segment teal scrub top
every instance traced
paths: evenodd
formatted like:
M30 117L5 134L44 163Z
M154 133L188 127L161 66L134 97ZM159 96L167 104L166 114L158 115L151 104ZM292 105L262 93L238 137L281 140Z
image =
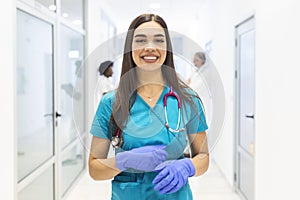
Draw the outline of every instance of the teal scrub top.
M166 149L168 153L168 159L178 159L183 158L183 152L187 144L186 138L186 134L193 134L204 131L208 128L200 99L196 97L193 97L194 106L182 103L181 109L180 128L184 128L184 131L177 133L173 133L168 130L165 125L166 121L164 112L163 97L169 92L170 88L165 86L153 109L137 94L124 129L122 131L123 143L122 148L116 149L116 153L148 145L167 145ZM167 194L161 195L154 190L152 182L158 172L136 173L122 172L113 179L112 186L112 199L140 199L168 199L192 199L192 195L188 183L178 191L172 194ZM94 136L111 140L109 129L110 118L115 97L115 90L103 96L100 102L94 118L90 132ZM178 104L176 98L169 96L167 99L167 115L169 124L171 128L175 129L178 121ZM195 94L193 90L187 89L191 95ZM135 188L133 194L132 188ZM135 194L136 198L131 195ZM122 198L118 197L122 194ZM129 196L125 197L127 193Z

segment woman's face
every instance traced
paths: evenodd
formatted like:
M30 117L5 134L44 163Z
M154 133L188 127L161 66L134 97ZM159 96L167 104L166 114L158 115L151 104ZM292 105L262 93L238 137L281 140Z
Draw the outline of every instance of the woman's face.
M200 67L204 64L203 60L199 58L199 57L195 55L194 58L194 65L199 68Z
M138 67L143 67L147 68L150 66L161 66L164 62L166 58L166 54L167 48L166 38L164 30L161 25L154 21L150 21L142 24L139 26L137 28L134 32L132 46L132 56L135 63Z

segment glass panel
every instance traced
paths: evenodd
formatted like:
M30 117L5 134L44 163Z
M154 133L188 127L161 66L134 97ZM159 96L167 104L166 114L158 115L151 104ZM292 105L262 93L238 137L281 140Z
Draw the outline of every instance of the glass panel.
M254 196L254 174L253 161L248 158L250 157L246 157L242 155L244 154L239 154L240 175L239 186L239 187L244 195L250 200L254 199L253 194Z
M255 91L254 73L255 65L255 51L254 47L255 41L255 37L254 39L255 34L254 30L252 30L247 32L240 36L240 78L241 81L240 86L240 94L241 94L240 98L241 103L240 112L241 116L240 121L240 131L241 135L240 138L240 144L245 150L251 154L253 154L254 136L254 117L254 113Z
M47 8L52 11L56 11L55 0L36 0L36 2L41 4Z
M62 158L62 190L63 194L65 193L72 184L73 182L83 169L84 167L84 150L83 145L79 142L77 145L68 152L64 153L63 157Z
M83 76L84 78L83 70L81 70L81 66L83 57L83 41L84 39L82 35L64 26L61 26L61 58L59 70L60 75L61 91L60 95L61 99L60 106L60 111L62 116L59 129L62 143L62 147L64 147L72 141L78 136L78 133L83 133L84 127L84 118L83 83Z
M53 200L54 198L54 184L53 179L54 175L53 170L53 166L51 166L51 167L38 177L31 183L21 191L19 192L18 196L18 200Z
M18 179L19 181L48 159L53 155L53 106L52 69L53 65L52 38L52 26L49 24L23 12L19 11L17 13L17 100L17 135L18 147Z
M61 0L61 11L62 17L63 17L69 21L73 23L72 24L78 27L83 27L83 1L81 0Z
M37 8L43 10L41 11L47 10L52 12L56 12L56 5L55 0L19 0L21 1L32 6L33 7Z

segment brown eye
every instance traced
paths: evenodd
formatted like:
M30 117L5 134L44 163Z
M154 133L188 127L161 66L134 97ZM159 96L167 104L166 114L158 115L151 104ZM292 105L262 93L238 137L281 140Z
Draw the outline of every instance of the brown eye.
M136 39L135 42L138 43L145 43L146 41L146 39Z
M158 43L164 43L165 42L164 39L156 39L155 42Z

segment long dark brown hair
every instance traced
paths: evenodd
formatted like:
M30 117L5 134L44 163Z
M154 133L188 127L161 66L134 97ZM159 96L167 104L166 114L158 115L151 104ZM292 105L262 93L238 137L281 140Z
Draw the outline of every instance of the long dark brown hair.
M178 78L175 70L173 58L172 47L171 41L167 26L164 20L160 16L153 14L143 14L134 19L131 24L128 30L126 38L125 43L123 58L121 75L119 85L116 93L115 100L112 113L110 120L110 129L112 136L116 136L117 132L121 133L123 128L124 128L128 118L130 110L135 100L138 86L138 78L135 70L136 66L132 57L132 46L134 31L137 27L146 22L154 21L161 25L164 30L166 39L167 47L167 51L166 58L161 68L164 81L168 86L172 86L179 96L182 102L186 102L193 105L191 93L187 92L186 88L189 88L185 83ZM122 140L122 135L120 137ZM126 73L126 77L124 76Z

